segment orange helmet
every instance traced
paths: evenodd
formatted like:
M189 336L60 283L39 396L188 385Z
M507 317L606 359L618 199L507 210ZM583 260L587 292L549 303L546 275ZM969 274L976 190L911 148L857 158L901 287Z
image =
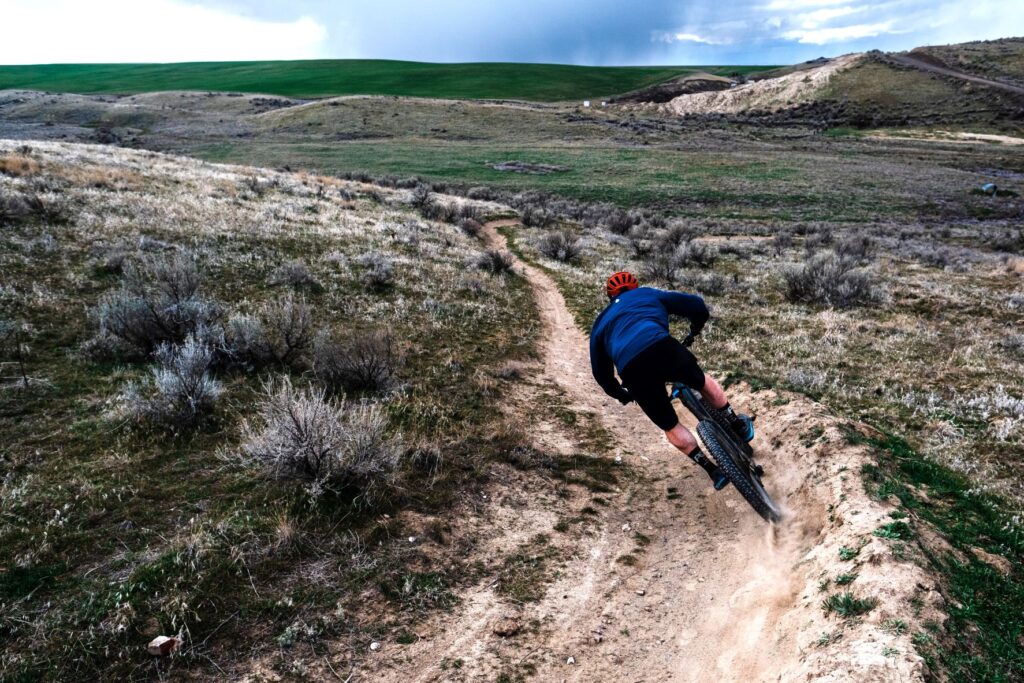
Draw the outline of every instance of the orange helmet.
M626 291L632 290L638 288L638 282L635 276L629 272L625 271L621 271L615 273L609 277L606 283L606 293L610 299L617 297Z

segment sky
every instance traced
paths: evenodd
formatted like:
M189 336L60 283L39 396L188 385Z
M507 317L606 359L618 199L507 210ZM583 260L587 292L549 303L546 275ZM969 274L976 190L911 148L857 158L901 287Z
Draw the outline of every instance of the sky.
M152 62L335 58L381 58L426 61L512 61L603 65L690 64L785 64L868 49L903 50L917 46L1024 35L1024 0L649 0L288 0L0 0L0 64L103 62Z

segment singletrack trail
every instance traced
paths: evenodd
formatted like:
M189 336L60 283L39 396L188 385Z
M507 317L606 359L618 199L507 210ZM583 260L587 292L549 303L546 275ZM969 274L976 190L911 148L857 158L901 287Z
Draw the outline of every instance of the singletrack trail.
M941 66L911 54L888 54L887 58L899 64L915 68L920 70L947 76L991 87L1024 96L1024 88L1016 85L979 76L945 66Z
M413 645L385 647L364 680L413 681L494 681L502 674L540 681L923 681L924 665L906 635L889 634L881 626L886 619L942 619L935 583L914 564L894 559L887 544L870 532L887 521L890 508L866 497L858 473L867 453L843 439L837 422L818 405L799 397L734 386L727 392L735 406L758 415L755 450L767 470L766 487L790 513L787 521L774 529L759 518L732 487L715 493L706 475L672 447L634 404L624 408L604 395L591 377L587 339L576 325L553 279L538 267L518 261L515 269L531 283L544 328L543 368L527 392L557 386L578 413L593 413L615 438L617 451L636 475L610 495L595 524L573 542L578 545L540 601L517 605L499 597L487 583L469 590L453 613L438 616L417 633L421 638ZM847 622L824 613L819 582L843 572L859 573L851 588L860 597L873 597L879 603L867 616ZM508 534L551 533L551 505L578 506L580 501L538 501L512 514ZM484 226L489 246L505 247L505 238L496 231L519 222L505 219ZM510 617L531 627L507 638L495 633L495 623ZM549 446L555 442L540 417L527 416L532 431ZM838 549L844 546L861 548L856 561L840 561ZM908 599L916 596L925 604L918 617L909 614ZM616 561L632 551L638 560L632 565ZM823 633L843 633L822 643Z

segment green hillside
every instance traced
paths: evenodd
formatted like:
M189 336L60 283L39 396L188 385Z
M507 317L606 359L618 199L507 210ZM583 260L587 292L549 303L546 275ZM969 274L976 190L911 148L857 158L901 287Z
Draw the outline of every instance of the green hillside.
M302 98L357 94L395 95L463 99L490 98L553 101L604 97L633 90L697 70L718 74L747 73L764 67L669 67L599 67L511 63L479 63L441 64L380 60L313 60L307 61L223 62L162 64L95 64L0 66L0 89L16 88L79 93L129 94L170 90L204 90L263 93Z

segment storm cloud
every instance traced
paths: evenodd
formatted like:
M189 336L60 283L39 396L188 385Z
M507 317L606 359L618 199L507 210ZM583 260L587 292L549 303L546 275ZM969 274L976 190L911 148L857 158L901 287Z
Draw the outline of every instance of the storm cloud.
M0 0L0 15L13 38L0 43L0 63L23 63L65 61L177 61L182 60L335 57L385 58L430 61L511 61L589 64L780 64L874 48L894 51L920 45L1024 35L1024 3L999 0L894 0L859 2L843 0L687 0L629 3L618 0L515 0L354 1L296 0L286 3L261 0L92 0L86 12L74 12L72 0Z

